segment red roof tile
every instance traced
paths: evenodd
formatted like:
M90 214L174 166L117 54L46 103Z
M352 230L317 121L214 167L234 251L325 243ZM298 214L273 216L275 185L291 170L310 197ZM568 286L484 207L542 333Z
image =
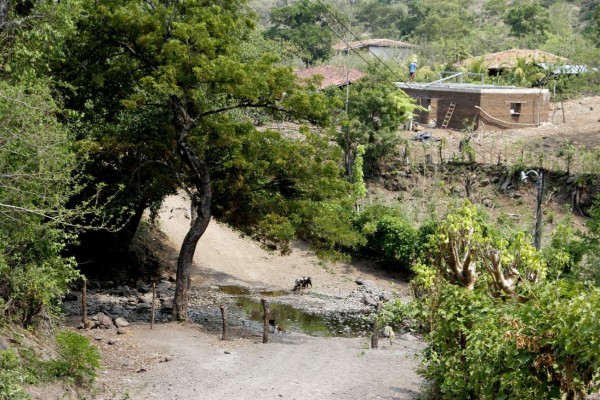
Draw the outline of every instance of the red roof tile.
M500 52L488 54L476 57L467 58L459 64L463 66L468 66L473 61L483 59L486 68L491 69L513 68L516 64L517 58L524 58L529 62L562 63L560 64L567 63L569 60L565 58L539 50L512 49Z
M323 80L321 84L321 88L325 88L331 86L344 86L348 79L351 83L360 79L366 75L366 74L358 70L349 69L349 75L345 66L328 66L324 66L314 67L298 70L295 72L298 77L302 79L307 79L317 75L323 76Z

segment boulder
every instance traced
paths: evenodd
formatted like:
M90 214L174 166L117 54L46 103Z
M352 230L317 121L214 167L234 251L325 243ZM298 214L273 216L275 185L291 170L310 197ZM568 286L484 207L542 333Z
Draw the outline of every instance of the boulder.
M137 299L138 303L142 303L151 304L152 302L152 294L150 293L148 294L146 294L137 296Z
M119 317L123 317L126 313L126 311L124 307L118 304L114 304L111 308L110 313Z
M162 280L156 285L156 289L157 293L161 293L166 291L166 290L170 289L172 284L167 280Z
M120 317L116 318L115 317L114 323L117 328L123 328L129 326L129 322L124 318Z
M100 311L97 315L98 320L97 321L97 327L103 329L108 329L112 328L113 324L113 323L112 319L108 317L108 316L101 312Z
M136 312L142 312L149 311L151 308L152 307L151 304L145 303L139 303L136 307Z
M359 278L354 281L359 285L369 287L375 286L373 282L369 280L366 280Z
M161 308L164 310L172 310L173 308L174 297L166 297L168 298L163 298L159 301L161 301Z

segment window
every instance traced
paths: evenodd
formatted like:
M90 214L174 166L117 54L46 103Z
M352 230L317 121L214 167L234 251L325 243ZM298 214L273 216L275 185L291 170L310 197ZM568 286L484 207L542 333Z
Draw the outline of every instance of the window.
M521 113L521 107L522 103L511 103L510 108L510 112L511 116L519 116Z

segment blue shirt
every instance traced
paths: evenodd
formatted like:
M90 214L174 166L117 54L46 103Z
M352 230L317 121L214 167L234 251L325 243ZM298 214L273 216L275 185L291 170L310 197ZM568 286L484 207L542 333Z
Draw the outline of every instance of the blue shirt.
M413 73L414 72L416 71L417 67L417 63L413 61L409 65L409 72Z

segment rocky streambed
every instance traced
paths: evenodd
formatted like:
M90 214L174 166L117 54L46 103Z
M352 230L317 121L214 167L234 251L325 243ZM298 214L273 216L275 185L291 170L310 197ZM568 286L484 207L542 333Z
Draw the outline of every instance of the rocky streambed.
M349 292L324 293L311 287L300 291L274 289L266 287L252 287L244 285L199 286L191 288L189 313L192 321L207 330L217 333L222 329L221 305L225 305L231 334L240 337L254 336L262 332L263 310L261 299L268 300L272 318L282 332L307 334L314 336L368 336L371 331L373 312L378 303L391 301L396 294L380 289L369 280L357 280L355 288ZM88 324L87 328L113 328L108 321L113 321L114 326L122 330L127 329L124 322L141 321L150 322L153 296L151 283L139 281L134 285L117 285L111 281L90 281L87 290L87 313L94 322ZM155 321L159 323L170 321L175 285L171 277L155 283ZM74 290L66 296L62 309L69 317L82 316L81 290Z

